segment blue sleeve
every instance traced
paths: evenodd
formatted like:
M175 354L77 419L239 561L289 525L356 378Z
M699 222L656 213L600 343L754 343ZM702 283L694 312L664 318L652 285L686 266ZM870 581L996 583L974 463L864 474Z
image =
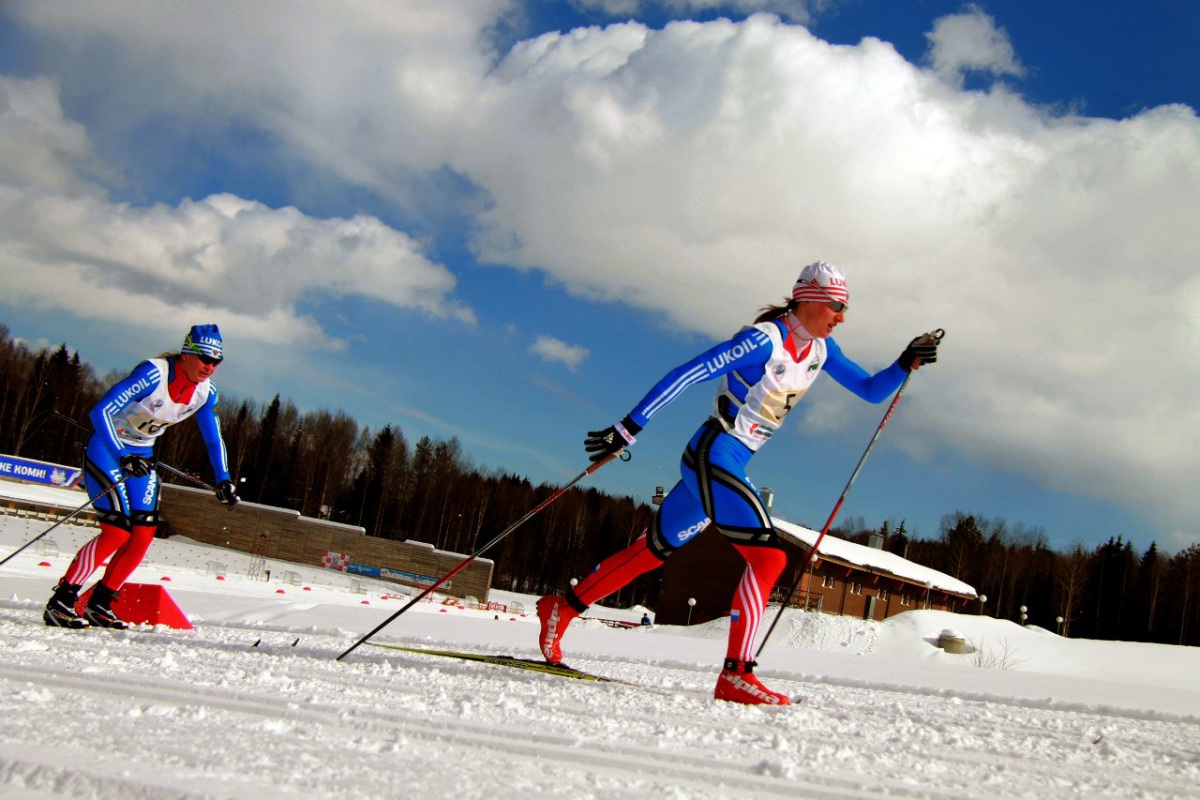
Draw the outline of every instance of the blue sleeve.
M96 434L107 449L118 457L126 453L126 448L118 441L114 419L123 409L152 393L160 377L160 371L149 361L143 361L127 376L119 381L111 387L89 413L89 418Z
M826 339L827 353L824 369L836 382L859 397L873 403L879 403L891 396L900 386L908 374L896 363L873 375L868 374L864 369L844 355L840 348L832 338Z
M196 420L210 460L217 483L230 479L227 463L227 453L220 430L219 419L216 412L218 406L219 394L215 386L211 386L207 402L196 412Z
M770 340L766 333L754 327L749 327L742 330L732 338L717 345L667 373L632 410L629 415L634 422L644 427L652 416L672 401L691 385L713 379L735 369L744 369L765 364L771 353Z

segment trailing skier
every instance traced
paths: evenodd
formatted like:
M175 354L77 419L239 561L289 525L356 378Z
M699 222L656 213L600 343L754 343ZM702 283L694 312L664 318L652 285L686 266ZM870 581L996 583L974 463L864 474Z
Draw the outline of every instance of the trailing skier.
M180 351L143 361L127 376L110 388L88 415L94 429L85 450L84 473L89 496L97 498L94 505L101 532L80 549L49 600L43 615L46 625L72 628L97 627L124 628L128 626L111 610L118 592L144 557L157 531L160 481L155 469L153 449L156 440L168 427L195 415L214 472L217 498L230 507L238 502L216 413L219 392L209 380L223 360L223 340L217 325L192 326ZM109 565L96 585L82 616L76 612L81 587L105 560Z

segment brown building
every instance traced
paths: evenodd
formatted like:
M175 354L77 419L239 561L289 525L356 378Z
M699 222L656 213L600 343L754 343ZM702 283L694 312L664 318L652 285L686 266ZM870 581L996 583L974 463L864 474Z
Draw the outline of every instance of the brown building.
M978 600L974 588L946 574L922 566L880 548L860 545L826 535L815 561L811 551L819 533L778 519L774 523L784 542L789 561L771 598L774 604L782 603L791 586L798 586L790 604L797 607L878 621L908 610L927 608L963 612ZM728 615L735 588L744 570L744 561L712 525L667 560L655 621L664 624L700 623Z

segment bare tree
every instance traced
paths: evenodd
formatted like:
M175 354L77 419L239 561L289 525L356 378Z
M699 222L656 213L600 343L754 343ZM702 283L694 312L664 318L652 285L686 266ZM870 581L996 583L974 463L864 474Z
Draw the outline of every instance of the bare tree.
M1082 543L1076 542L1069 553L1058 558L1055 570L1056 597L1054 603L1061 611L1063 622L1061 633L1065 636L1070 636L1070 627L1078 612L1079 603L1086 588L1089 556L1083 547Z

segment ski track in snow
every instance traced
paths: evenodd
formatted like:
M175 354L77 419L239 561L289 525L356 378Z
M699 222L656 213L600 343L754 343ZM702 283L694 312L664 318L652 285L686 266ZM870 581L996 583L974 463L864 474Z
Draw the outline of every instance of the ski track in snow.
M59 631L43 628L34 609L0 608L0 639L8 654L0 668L0 786L57 796L145 798L252 797L381 797L418 786L427 798L471 795L485 775L501 781L512 796L721 798L731 796L972 798L1003 797L1180 797L1194 794L1200 768L1195 748L1200 729L1193 721L1134 718L896 690L776 679L773 684L805 699L792 708L748 708L711 701L712 668L654 667L617 660L587 659L578 666L611 677L679 688L679 692L579 681L413 654L356 651L342 663L334 659L353 639L325 634L304 634L295 648L293 634L234 627L202 627L186 632Z
M341 662L335 659L386 614L389 604L362 605L339 574L313 568L304 576L315 588L301 599L234 574L218 585L204 566L215 557L234 564L244 555L210 551L174 539L155 543L140 580L174 574L173 592L193 614L193 630L69 631L42 626L40 611L49 587L90 532L64 525L57 554L21 556L0 577L0 800L56 798L246 798L472 798L476 797L657 798L1172 798L1199 796L1200 721L1193 696L1170 714L1189 678L1157 705L1120 701L1129 683L1101 684L1101 690L1040 694L1039 676L978 671L991 685L977 689L973 667L930 663L923 623L889 627L889 646L918 647L917 661L875 654L884 626L820 614L788 617L762 671L767 684L803 700L790 708L747 707L713 701L714 660L724 649L721 622L689 629L615 631L593 621L568 638L568 664L637 686L590 682L363 645ZM485 614L449 614L437 604L417 609L379 636L382 643L535 656L536 625ZM1062 642L994 620L979 620L1023 648ZM821 651L861 656L887 668L842 675ZM10 546L36 533L27 523L0 527ZM1191 647L1149 651L1193 665ZM930 680L914 681L915 669L935 670Z

